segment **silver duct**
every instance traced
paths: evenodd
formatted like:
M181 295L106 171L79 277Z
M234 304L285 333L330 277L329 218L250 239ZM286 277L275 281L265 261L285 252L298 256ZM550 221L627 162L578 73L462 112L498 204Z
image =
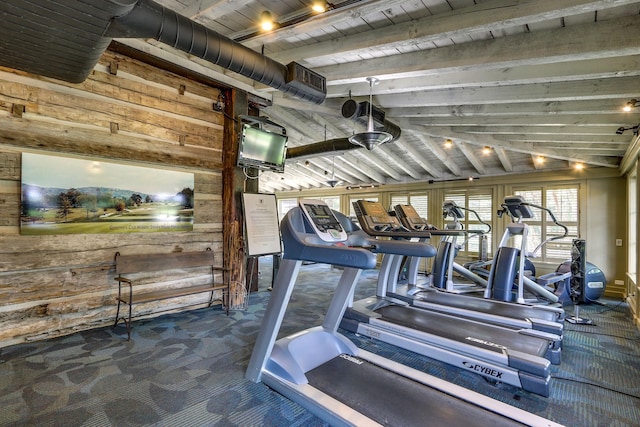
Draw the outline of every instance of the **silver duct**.
M329 153L338 153L362 147L351 144L347 138L339 138L337 139L327 140L315 143L313 143L301 146L287 148L286 158L291 159L295 158L298 159L312 157L321 155L325 155Z
M113 19L104 35L111 38L152 38L217 65L301 99L319 104L324 101L326 94L326 87L324 78L296 63L292 63L285 66L195 22L150 0L139 0L128 12ZM115 3L119 0L109 0Z
M351 143L348 138L336 138L338 139L327 140L301 146L287 148L286 159L298 159L347 151L363 147ZM369 110L369 102L364 102L358 103L353 100L347 100L342 107L342 113L343 117L366 124L367 113ZM401 135L401 131L400 127L390 121L386 120L384 111L374 106L372 110L372 113L377 129L391 134L392 138L390 142L397 140Z

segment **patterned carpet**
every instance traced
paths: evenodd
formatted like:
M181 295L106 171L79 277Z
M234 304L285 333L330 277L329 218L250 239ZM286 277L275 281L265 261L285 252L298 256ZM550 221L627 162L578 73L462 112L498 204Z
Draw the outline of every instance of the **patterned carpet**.
M135 322L131 341L127 343L124 328L103 328L45 341L0 348L0 426L320 426L326 424L300 407L261 384L254 384L244 379L244 373L263 312L270 294L266 289L271 284L270 259L261 258L260 291L251 295L247 311L232 311L228 317L219 307L189 311ZM596 305L583 306L580 316L592 319L597 326L566 325L562 365L552 367L552 393L548 399L503 384L491 384L481 377L388 345L345 333L361 347L568 426L640 426L640 335L629 320L628 308L621 302L606 301L607 307ZM283 335L320 323L340 271L323 265L302 266L300 277L281 331ZM373 294L377 271L365 271L358 285L357 299Z

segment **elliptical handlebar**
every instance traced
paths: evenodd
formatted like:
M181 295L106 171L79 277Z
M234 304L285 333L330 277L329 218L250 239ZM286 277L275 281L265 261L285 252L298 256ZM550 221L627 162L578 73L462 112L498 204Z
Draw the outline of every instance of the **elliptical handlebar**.
M467 230L468 233L473 233L478 235L482 235L487 234L491 232L492 228L491 224L484 221L475 210L457 205L454 201L450 200L445 200L443 204L443 218L449 216L453 217L456 221L459 219L464 218L464 213L461 211L467 211L473 213L476 218L477 218L478 222L487 227L486 231L484 230Z
M558 221L553 213L550 209L537 205L525 202L529 206L537 208L546 211L549 215L553 221L554 225L561 227L564 231L562 235L550 237L541 242L532 252L534 256L543 246L552 241L561 239L565 238L568 234L568 228L563 224Z
M505 202L501 204L502 209L497 212L499 218L506 213L511 217L513 222L520 222L525 218L533 218L534 216L529 208L532 207L548 213L554 225L561 227L564 231L562 235L550 237L541 242L529 255L533 257L543 246L552 241L565 238L568 234L568 228L563 224L559 222L551 210L545 207L525 201L521 196L509 196L505 198Z

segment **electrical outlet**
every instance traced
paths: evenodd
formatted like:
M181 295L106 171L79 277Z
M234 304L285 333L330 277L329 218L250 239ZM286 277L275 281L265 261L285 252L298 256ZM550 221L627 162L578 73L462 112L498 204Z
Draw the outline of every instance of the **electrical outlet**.
M622 239L617 239L615 240L615 244L617 247L621 247L623 243Z

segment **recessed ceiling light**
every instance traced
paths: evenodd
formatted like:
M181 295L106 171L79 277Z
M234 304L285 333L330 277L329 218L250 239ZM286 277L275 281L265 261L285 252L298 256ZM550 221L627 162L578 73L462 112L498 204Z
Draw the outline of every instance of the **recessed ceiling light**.
M325 1L317 0L312 2L312 10L317 13L322 13L326 11L327 9L327 2Z
M263 31L271 31L274 27L275 26L274 21L272 15L269 11L263 11L260 15L260 25Z

